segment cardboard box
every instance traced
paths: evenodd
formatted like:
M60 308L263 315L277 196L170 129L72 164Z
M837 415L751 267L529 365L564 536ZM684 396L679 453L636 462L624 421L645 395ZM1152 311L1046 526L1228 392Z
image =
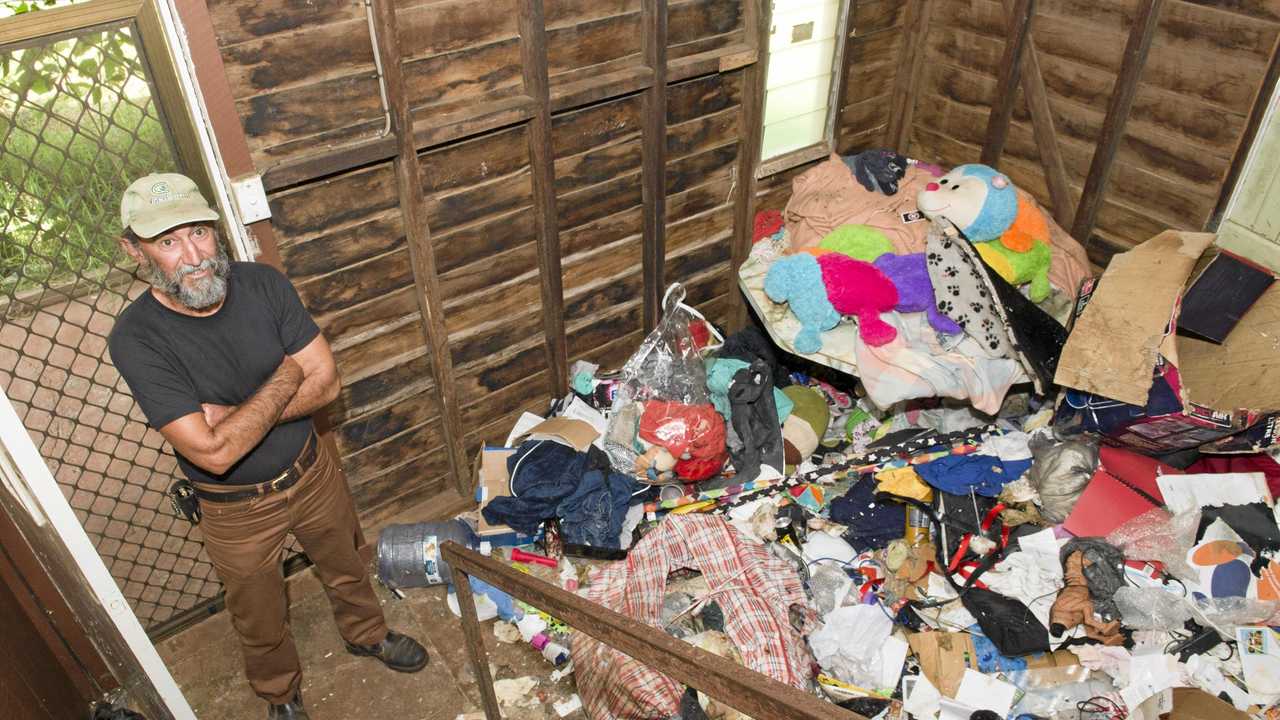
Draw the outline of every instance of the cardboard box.
M1083 392L1068 395L1059 409L1059 421L1090 420L1109 412L1108 426L1098 431L1112 442L1152 454L1202 446L1235 435L1280 413L1280 286L1269 284L1220 344L1175 334L1186 286L1197 278L1196 269L1210 266L1217 257L1213 234L1167 231L1129 251L1115 256L1100 280L1087 282L1078 301L1071 332L1058 363L1055 383Z

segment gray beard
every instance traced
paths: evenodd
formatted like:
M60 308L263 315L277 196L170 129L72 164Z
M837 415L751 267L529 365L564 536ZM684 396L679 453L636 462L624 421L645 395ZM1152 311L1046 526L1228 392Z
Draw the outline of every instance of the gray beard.
M230 267L229 257L219 244L216 257L205 260L197 265L181 265L171 276L155 265L151 266L149 281L153 287L169 296L188 309L199 311L212 307L220 302L225 298ZM213 273L191 287L183 283L182 279L189 274L208 269Z

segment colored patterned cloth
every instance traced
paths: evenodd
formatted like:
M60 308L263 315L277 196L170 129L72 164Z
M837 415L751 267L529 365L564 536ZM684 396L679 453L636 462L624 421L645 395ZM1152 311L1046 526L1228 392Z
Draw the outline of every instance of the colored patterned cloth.
M806 626L816 621L816 610L810 605L793 565L772 555L765 545L749 542L720 516L671 516L634 546L627 559L604 567L585 592L586 599L658 628L668 575L681 567L701 570L725 618L725 630L749 668L797 688L807 687L813 661L802 635L792 627L789 617L792 606L801 609ZM589 716L598 720L666 718L679 714L683 685L577 630L570 638L578 690Z

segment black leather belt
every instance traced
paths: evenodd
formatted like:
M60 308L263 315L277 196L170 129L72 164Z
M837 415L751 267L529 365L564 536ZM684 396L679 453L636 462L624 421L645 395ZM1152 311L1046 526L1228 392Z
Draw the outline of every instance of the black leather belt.
M298 481L315 462L318 454L318 440L314 432L308 438L303 449L293 464L274 478L266 482L252 485L238 486L236 490L226 491L208 490L209 487L227 487L225 486L212 486L192 483L196 494L201 500L218 503L228 503L253 498L288 489L298 482Z

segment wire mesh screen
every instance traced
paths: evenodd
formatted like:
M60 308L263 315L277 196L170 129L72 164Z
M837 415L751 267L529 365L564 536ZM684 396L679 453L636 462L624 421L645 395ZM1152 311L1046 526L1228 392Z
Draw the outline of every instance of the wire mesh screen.
M222 589L202 546L199 530L173 515L165 491L179 472L170 448L145 419L107 354L107 337L119 312L148 287L117 247L119 197L131 180L149 172L177 171L176 155L156 103L132 25L124 24L0 49L0 370L0 385L10 397L60 486L143 625L156 636L180 624L184 614L203 614Z

